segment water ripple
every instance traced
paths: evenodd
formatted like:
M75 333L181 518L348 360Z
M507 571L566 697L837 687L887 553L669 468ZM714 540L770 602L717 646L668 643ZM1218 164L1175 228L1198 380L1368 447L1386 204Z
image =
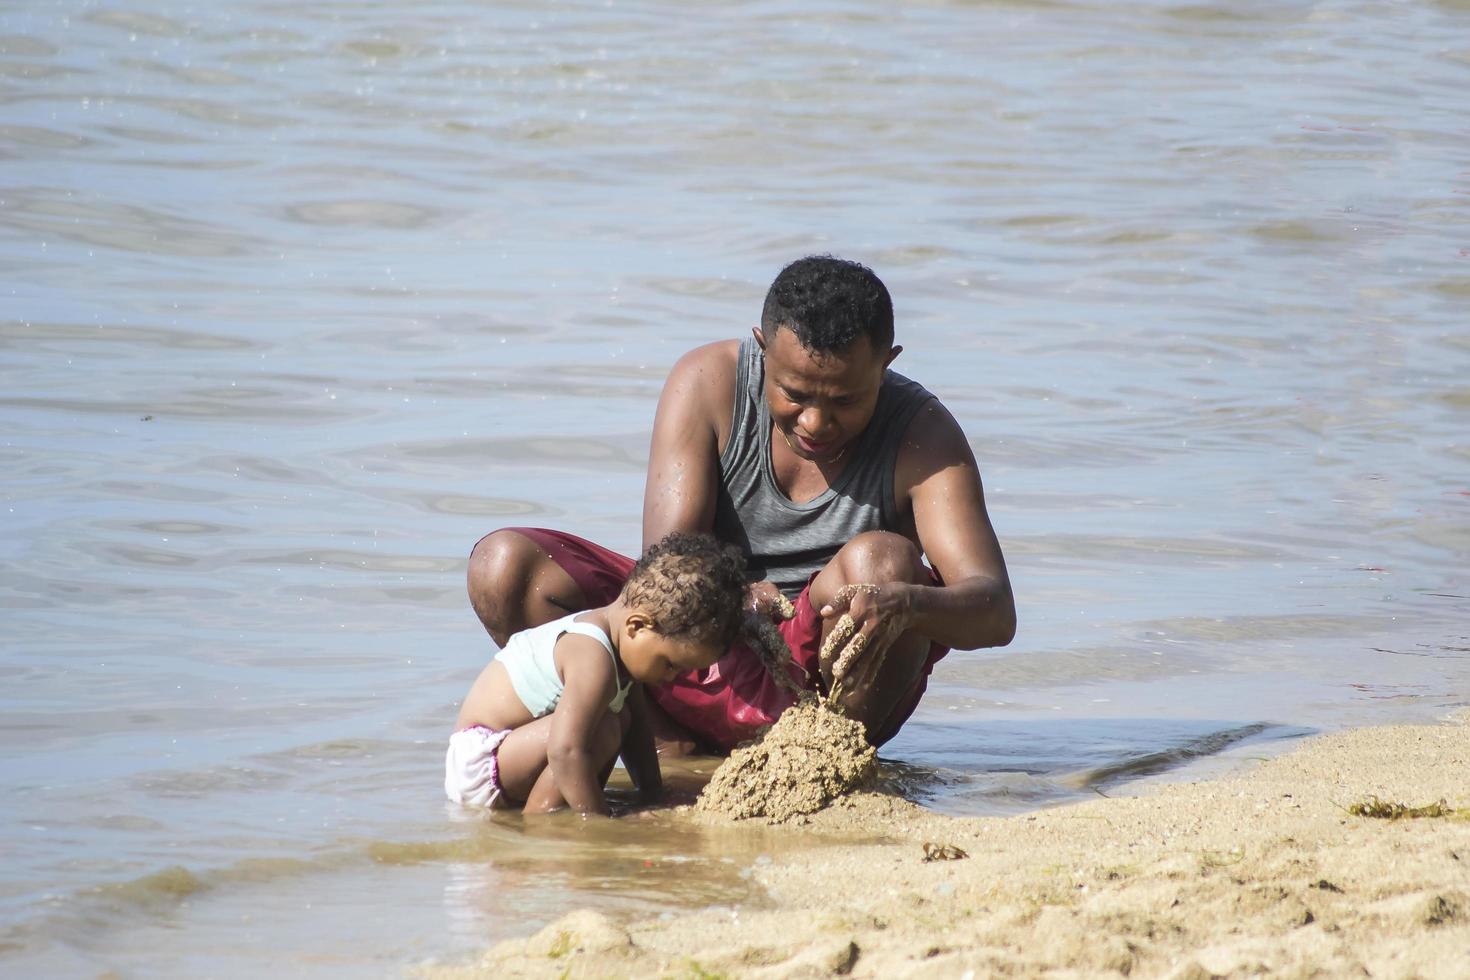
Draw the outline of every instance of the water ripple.
M146 206L122 204L59 188L10 189L0 201L0 227L134 253L220 258L245 256L260 249L261 238L213 224L200 219Z

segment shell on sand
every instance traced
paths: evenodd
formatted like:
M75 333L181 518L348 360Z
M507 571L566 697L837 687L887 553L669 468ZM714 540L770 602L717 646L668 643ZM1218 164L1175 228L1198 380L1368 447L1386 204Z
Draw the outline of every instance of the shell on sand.
M867 743L863 726L828 709L816 698L809 695L785 711L774 725L756 740L736 749L715 773L699 797L697 807L735 818L761 817L776 824L823 808L836 798L870 781L876 771L876 750Z

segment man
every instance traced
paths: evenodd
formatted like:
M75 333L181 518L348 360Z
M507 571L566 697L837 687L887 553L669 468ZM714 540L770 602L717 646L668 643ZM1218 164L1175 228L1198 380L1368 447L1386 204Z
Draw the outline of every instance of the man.
M893 737L918 704L933 666L948 650L1004 645L1015 635L1015 609L1003 556L987 515L979 473L964 432L937 399L919 385L887 369L903 349L893 344L892 300L877 275L857 263L816 255L787 265L772 285L752 340L716 342L690 351L669 372L655 417L643 512L644 546L672 531L709 531L744 551L757 580L748 589L752 609L769 615L778 592L795 601L796 617L780 625L806 687L826 691L832 680L817 656L822 641L846 612L867 645L841 690L845 713L863 722L875 746ZM605 592L615 593L633 561L568 534L516 527L495 532L478 542L471 556L467 582L472 605L497 644L518 630L603 602ZM778 716L793 699L749 649L739 645L711 669L686 675L650 694L667 716L707 747L726 750Z

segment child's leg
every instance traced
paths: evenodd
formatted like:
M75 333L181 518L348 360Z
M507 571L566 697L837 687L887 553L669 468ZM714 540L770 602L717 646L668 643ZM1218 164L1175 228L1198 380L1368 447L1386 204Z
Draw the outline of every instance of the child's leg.
M539 738L539 763L536 767L536 775L522 797L505 784L507 792L518 800L524 800L524 813L544 813L566 807L566 803L555 783L555 774L547 762L546 744L550 731L550 715L512 733L501 746L501 766L505 764L505 750L517 733L546 722L545 734ZM623 732L623 724L619 715L605 712L594 733L592 751L599 762L604 784L617 757ZM523 747L527 750L526 755L535 756L534 742L528 740L513 751L512 765L520 766L520 754Z
M547 745L550 733L551 717L547 716L535 720L510 732L497 750L498 777L503 797L510 808L518 808L524 804L538 780L547 769Z
M528 813L543 813L566 807L566 803L555 785L554 773L549 766L545 766L526 800L524 811ZM618 746L602 767L600 773L601 782L605 786L615 765L623 734L627 728L626 711L618 716ZM599 730L599 739L602 734Z

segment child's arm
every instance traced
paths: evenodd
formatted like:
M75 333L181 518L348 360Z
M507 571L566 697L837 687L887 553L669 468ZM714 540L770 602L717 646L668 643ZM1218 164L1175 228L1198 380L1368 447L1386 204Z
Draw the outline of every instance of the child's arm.
M623 738L620 752L623 763L642 801L646 803L657 802L662 795L662 780L644 691L642 684L634 684L628 697L626 705L630 713L630 724Z
M608 814L608 809L603 792L601 773L604 767L610 765L618 746L620 723L607 709L616 687L616 677L608 652L596 640L570 632L559 639L556 646L556 657L563 676L564 688L552 718L547 747L547 759L556 788L569 807L581 813Z

